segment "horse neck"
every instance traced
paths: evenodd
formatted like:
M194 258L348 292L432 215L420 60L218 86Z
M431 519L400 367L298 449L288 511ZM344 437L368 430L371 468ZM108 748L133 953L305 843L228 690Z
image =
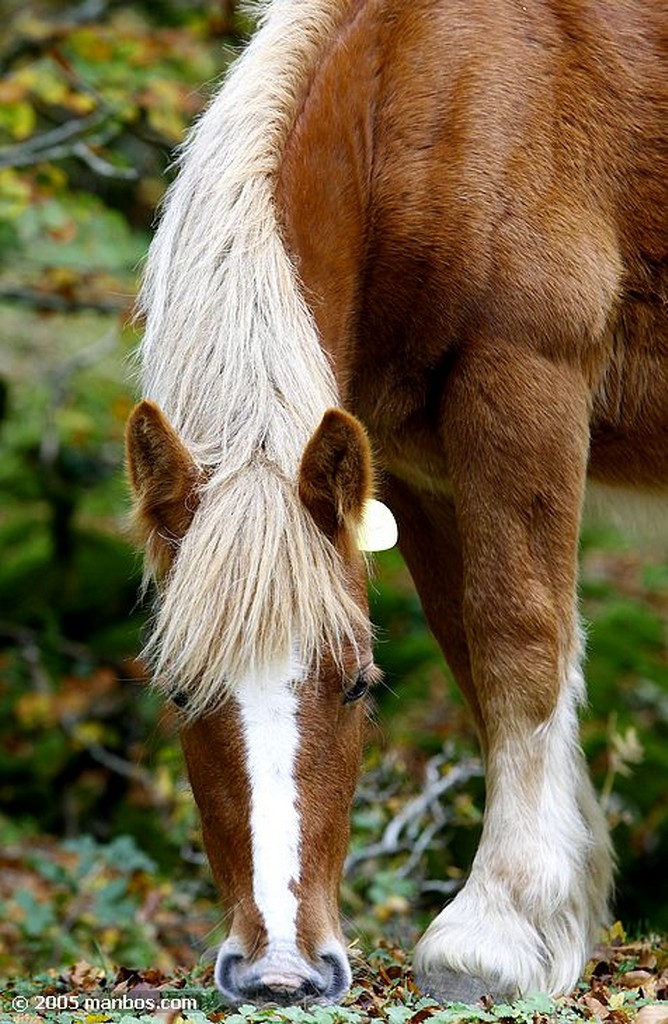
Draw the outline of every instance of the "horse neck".
M276 217L276 195L280 185L282 156L299 133L300 107L324 57L333 47L358 7L354 0L302 0L298 3L268 5L264 25L193 132L183 152L180 173L169 194L163 217L150 251L141 303L148 323L141 351L144 393L160 405L183 441L203 466L218 467L224 462L235 473L256 453L279 454L278 469L293 477L301 453L326 408L339 400L329 360L323 356L309 301L313 289L301 290L294 265L301 252L301 239L287 254ZM292 209L293 199L288 197L283 207Z
M302 109L288 136L275 186L276 205L284 241L298 269L303 291L312 311L323 346L332 362L340 394L345 403L349 380L353 373L354 343L364 274L373 154L373 108L380 81L380 35L383 30L383 20L376 17L378 4L368 1L348 17L322 53L302 102Z

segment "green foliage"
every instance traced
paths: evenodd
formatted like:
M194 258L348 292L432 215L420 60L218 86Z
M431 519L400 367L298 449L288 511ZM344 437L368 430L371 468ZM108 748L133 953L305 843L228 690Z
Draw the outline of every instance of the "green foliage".
M588 625L588 655L586 669L590 704L583 719L583 740L596 782L603 795L619 860L617 907L624 919L642 929L649 922L662 929L668 928L668 884L663 866L668 846L668 795L665 784L668 773L668 660L666 642L666 612L668 593L665 559L643 559L621 534L608 531L586 534L583 549L583 603Z
M132 272L146 248L148 227L165 185L165 173L172 153L187 126L202 107L214 82L229 58L230 48L248 28L248 19L214 3L139 4L115 1L86 9L86 5L72 5L50 16L44 5L21 5L0 27L0 293L47 308L79 308L86 305L127 310L133 293Z
M127 836L118 836L108 844L97 844L89 835L63 842L57 860L39 849L25 855L25 866L32 872L31 887L18 887L14 893L0 903L5 939L10 939L14 957L20 955L27 968L34 964L65 963L96 957L96 950L102 946L106 955L118 961L148 966L156 955L155 943L150 942L149 932L137 918L155 872L155 864L138 849L133 839ZM46 882L50 899L44 902L42 891Z

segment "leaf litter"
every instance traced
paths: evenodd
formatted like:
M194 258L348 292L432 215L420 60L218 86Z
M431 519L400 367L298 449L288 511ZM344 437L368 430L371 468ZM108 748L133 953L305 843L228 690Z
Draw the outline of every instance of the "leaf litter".
M356 946L351 949L354 977L352 990L340 1006L278 1008L274 1006L226 1008L221 1002L213 982L213 964L206 963L189 970L149 968L138 970L125 966L111 968L80 961L62 971L50 970L29 982L10 982L3 998L9 1003L16 995L26 998L31 1010L0 1017L0 1024L44 1024L181 1024L263 1024L267 1022L291 1022L295 1024L363 1024L374 1021L396 1024L563 1024L591 1021L606 1024L668 1024L668 940L652 937L630 941L619 922L609 930L575 991L566 997L554 1000L543 995L528 996L506 1005L483 1000L476 1007L457 1004L442 1006L422 994L416 985L407 952L389 944L381 945L364 957ZM60 1010L55 1006L59 996L76 997L84 1011ZM152 1007L162 1000L166 1009L141 1011L153 999Z

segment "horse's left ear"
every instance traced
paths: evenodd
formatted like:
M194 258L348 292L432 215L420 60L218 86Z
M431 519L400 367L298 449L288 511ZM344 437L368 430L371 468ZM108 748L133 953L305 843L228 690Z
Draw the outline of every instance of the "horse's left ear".
M191 523L197 504L197 486L203 475L196 465L190 454L155 403L146 400L139 403L130 415L126 429L126 462L128 474L136 499L134 519L141 542L146 543L148 557L159 573L168 568L174 553L174 543L183 537Z
M318 428L308 444L302 458L299 474L299 494L302 501L320 528L335 544L349 542L361 522L366 502L370 497L373 485L373 475L370 445L364 428L356 418L340 409L330 409L325 414Z

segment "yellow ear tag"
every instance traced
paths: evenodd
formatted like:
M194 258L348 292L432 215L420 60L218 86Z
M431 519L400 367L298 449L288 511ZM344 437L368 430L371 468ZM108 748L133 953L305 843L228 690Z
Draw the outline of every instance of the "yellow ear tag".
M388 507L376 499L368 499L365 504L360 524L357 531L357 539L359 550L367 552L374 552L390 549L396 545L398 538L398 529L394 516Z

